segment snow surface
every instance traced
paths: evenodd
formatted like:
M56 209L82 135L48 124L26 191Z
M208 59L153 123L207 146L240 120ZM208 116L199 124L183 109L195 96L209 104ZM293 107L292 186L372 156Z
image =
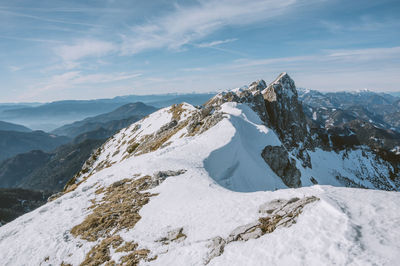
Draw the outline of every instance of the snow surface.
M169 178L150 192L160 193L140 210L141 219L133 229L121 232L122 238L126 241L134 240L143 248L151 250L152 255L158 255L157 259L143 265L203 265L209 249L210 239L217 236L226 237L237 227L256 221L260 216L258 209L263 204L277 198L289 199L293 197L316 196L322 200L305 207L296 224L290 227L278 229L272 233L246 242L233 242L227 245L222 255L211 260L210 265L397 265L400 258L400 193L336 187L341 185L334 177L334 169L351 178L359 178L357 172L375 170L360 168L360 160L366 160L356 150L343 160L343 154L318 150L311 154L313 169L303 169L298 161L297 166L302 172L302 185L312 185L308 177L313 176L321 185L288 190L259 155L265 145L280 145L280 141L272 130L264 126L259 117L246 104L226 103L222 105L224 119L201 135L179 138L184 129L173 137L170 145L151 153L124 158L124 152L127 146L124 142L138 135L152 133L171 120L171 113L163 109L119 132L103 146L104 150L94 165L104 160L114 163L109 167L95 172L74 191L27 214L0 228L0 265L59 265L63 262L78 266L95 243L75 238L69 232L75 225L80 224L90 212L91 199L100 198L95 192L99 186L106 186L125 178L134 178L134 174L153 175L156 171L186 169L187 173ZM183 232L187 237L184 241L166 246L156 241L172 230L183 227ZM185 104L182 119L195 109ZM118 258L118 254L112 253L113 258ZM372 185L365 181L366 186Z

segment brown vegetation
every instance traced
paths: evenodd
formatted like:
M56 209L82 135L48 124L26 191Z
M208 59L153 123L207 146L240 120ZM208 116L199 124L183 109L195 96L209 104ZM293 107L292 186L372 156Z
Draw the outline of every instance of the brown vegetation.
M94 193L98 195L104 193L102 200L96 204L96 202L89 208L93 210L81 224L75 226L71 230L71 235L93 242L103 240L92 248L81 265L100 265L104 263L107 265L118 265L111 260L110 253L110 248L115 249L115 252L123 252L128 254L121 257L121 261L122 265L136 265L142 260L148 260L156 258L148 258L150 251L146 249L138 249L139 245L134 242L126 242L117 234L119 231L133 228L141 218L139 214L140 209L149 201L150 197L157 195L145 191L152 187L154 182L150 176L144 176L137 179L124 179L116 182L106 188L99 188Z

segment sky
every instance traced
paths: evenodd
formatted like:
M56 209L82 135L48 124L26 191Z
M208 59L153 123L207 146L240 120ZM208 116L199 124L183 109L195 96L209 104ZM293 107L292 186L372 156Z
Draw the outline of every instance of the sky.
M83 99L108 98L120 95L205 92L217 91L243 86L261 78L270 83L280 72L286 72L295 80L297 87L328 91L368 89L375 91L400 91L400 1L396 0L216 0L179 1L167 0L136 1L132 0L12 0L0 0L0 102L44 102L67 99Z

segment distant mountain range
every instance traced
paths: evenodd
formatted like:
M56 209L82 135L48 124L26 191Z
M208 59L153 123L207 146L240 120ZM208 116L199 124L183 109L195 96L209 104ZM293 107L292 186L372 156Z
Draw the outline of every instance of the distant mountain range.
M67 182L75 174L79 171L83 164L90 156L94 149L98 148L105 140L94 140L90 139L76 144L69 144L63 145L51 152L45 152L36 150L17 155L0 163L0 187L7 188L22 188L56 192L61 190Z
M357 119L367 123L370 123L374 126L383 129L400 131L400 97L396 97L392 95L384 93L377 93L369 91L323 93L313 90L298 89L299 100L302 101L306 115L316 123L323 127L327 128L342 125Z
M7 122L1 121L0 122L0 130L3 131L10 131L27 132L31 132L32 130L24 126Z
M127 104L116 109L111 112L88 118L60 128L52 133L62 135L67 135L66 139L71 140L70 143L63 145L53 150L45 152L40 150L34 150L19 154L0 163L0 187L11 188L19 187L19 188L43 190L56 192L62 190L66 182L76 174L94 150L100 146L107 138L113 135L117 131L139 120L145 116L157 110L157 108L139 102ZM10 132L11 136L17 133Z
M0 120L24 125L33 129L38 129L46 131L51 131L66 124L69 124L92 116L96 116L101 114L110 112L126 104L136 102L142 102L159 108L168 106L175 103L186 102L198 106L216 94L208 93L194 93L192 94L173 94L151 95L137 95L121 96L110 99L84 100L76 100L58 101L39 105L37 104L0 104Z
M127 126L129 124L119 122L122 120L127 120L128 123L132 123L153 112L157 110L157 108L145 104L141 102L134 103L130 103L122 106L116 109L111 112L103 114L93 117L86 118L83 120L75 122L74 123L65 125L52 131L52 133L58 135L67 136L73 138L81 134L92 131L102 128L107 129L113 131Z
M40 131L25 132L13 131L0 131L0 161L15 155L21 153L27 152L33 150L37 150L50 151L63 144L65 144L71 141L71 139L67 137L63 136L58 136Z

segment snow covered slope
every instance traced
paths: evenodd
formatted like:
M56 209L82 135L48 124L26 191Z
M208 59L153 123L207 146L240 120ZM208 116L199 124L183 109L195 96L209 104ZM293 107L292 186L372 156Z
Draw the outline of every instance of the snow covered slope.
M278 131L274 128L274 113L268 112L262 91L271 87L260 81L245 88L221 93L199 108L184 103L159 110L116 134L94 153L74 179L67 185L64 192L42 207L0 228L0 256L4 265L107 265L299 265L395 265L400 257L400 193L393 192L342 187L351 186L378 188L382 185L397 187L387 176L391 166L367 151L355 150L336 152L311 143L311 136L292 148L284 145L293 141L281 136L285 129ZM302 188L288 188L287 184L297 178ZM266 146L279 152L277 157L267 153ZM272 84L279 85L280 78ZM278 170L277 165L286 167Z

